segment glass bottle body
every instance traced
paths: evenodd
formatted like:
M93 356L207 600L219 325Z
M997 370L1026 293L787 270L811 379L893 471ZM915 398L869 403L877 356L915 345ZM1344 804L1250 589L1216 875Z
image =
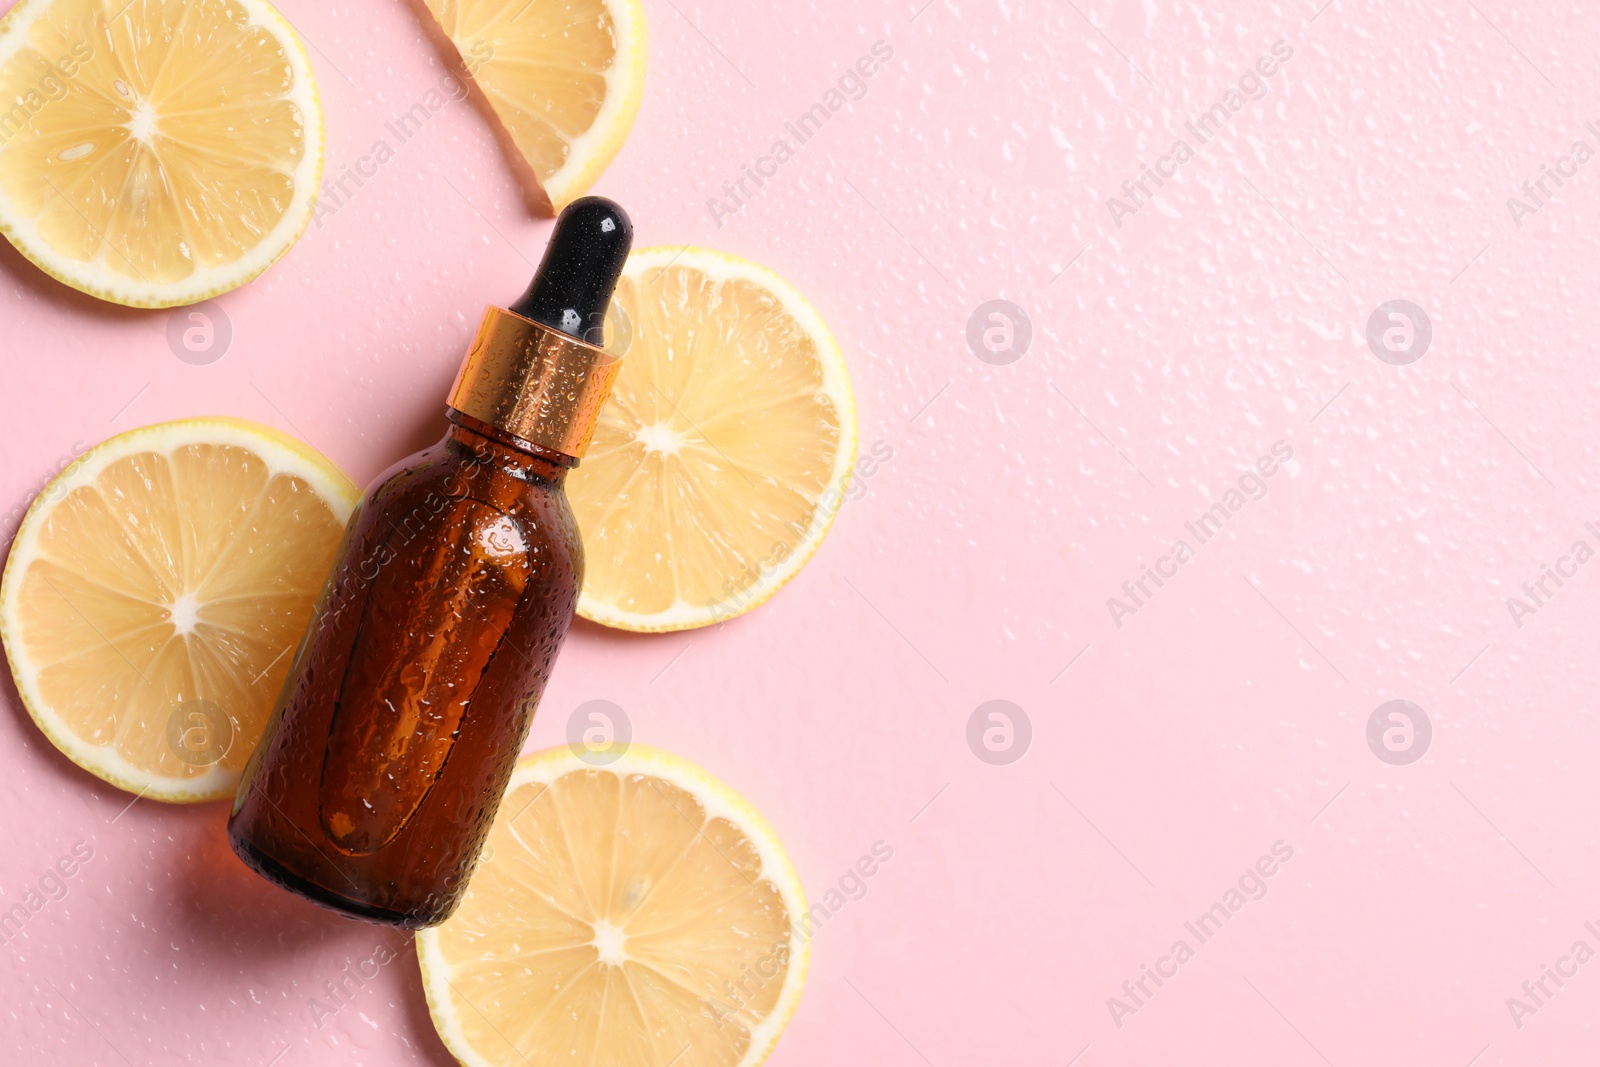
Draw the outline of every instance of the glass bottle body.
M453 425L441 442L386 471L359 505L263 739L244 773L229 824L230 843L241 859L268 879L317 902L366 919L414 929L441 922L457 904L527 733L534 709L574 614L582 572L582 546L562 486L571 458L510 438L452 409Z

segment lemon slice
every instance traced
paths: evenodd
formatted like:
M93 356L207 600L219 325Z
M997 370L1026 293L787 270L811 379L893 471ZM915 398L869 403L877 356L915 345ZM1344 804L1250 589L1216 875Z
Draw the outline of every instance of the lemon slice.
M585 578L577 611L592 621L627 630L662 631L702 626L736 616L765 601L796 574L817 548L841 506L857 443L854 401L842 356L825 324L800 294L770 271L735 257L698 248L652 248L633 253L613 305L631 325L631 344L587 455L568 479L568 491L585 543Z
M620 150L632 126L643 92L647 48L645 19L641 0L425 0L427 8L462 56L463 61L557 212L588 190Z
M806 906L798 879L770 826L741 797L699 767L664 752L633 744L597 768L566 746L520 760L461 906L444 924L416 935L424 985L434 1023L450 1051L468 1067L593 1064L615 1067L748 1067L763 1061L796 1007L804 982L809 950L801 929Z
M323 155L322 117L308 59L287 22L264 0L22 0L0 22L0 229L27 258L64 283L104 300L145 308L195 303L233 289L261 274L290 248L311 220Z
M116 786L161 800L191 802L229 797L274 704L359 492L339 470L312 449L269 428L234 419L202 418L160 424L119 434L84 454L42 491L19 527L0 585L0 632L20 696L44 734L75 763Z

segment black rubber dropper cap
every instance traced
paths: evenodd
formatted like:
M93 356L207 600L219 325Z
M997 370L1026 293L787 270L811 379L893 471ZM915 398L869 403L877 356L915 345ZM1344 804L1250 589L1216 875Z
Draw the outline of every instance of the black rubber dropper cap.
M633 225L619 204L602 197L584 197L573 202L560 213L541 263L528 289L509 309L516 314L599 347L604 345L603 320L631 247Z

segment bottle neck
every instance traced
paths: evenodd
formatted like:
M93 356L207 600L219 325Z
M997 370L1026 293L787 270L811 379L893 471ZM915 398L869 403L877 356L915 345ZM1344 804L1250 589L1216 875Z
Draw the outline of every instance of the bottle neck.
M621 368L620 356L501 308L490 306L474 336L447 400L447 406L486 425L493 434L570 457L581 457L590 443L604 403Z
M452 425L447 434L447 442L470 453L477 462L491 463L514 476L561 484L570 468L578 463L574 457L511 435L496 427L452 407L447 407L447 415Z

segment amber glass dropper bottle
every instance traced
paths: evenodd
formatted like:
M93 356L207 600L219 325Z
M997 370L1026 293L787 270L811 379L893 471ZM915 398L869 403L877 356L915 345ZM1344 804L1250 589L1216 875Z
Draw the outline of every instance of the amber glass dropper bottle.
M582 573L582 547L562 481L584 452L620 364L603 346L602 321L631 244L631 223L617 204L592 196L563 210L538 272L525 295L508 309L488 308L447 401L450 426L442 441L380 475L359 505L262 741L245 769L229 823L231 847L250 867L282 887L350 915L412 929L437 924L455 909L524 740L534 709L574 614Z

